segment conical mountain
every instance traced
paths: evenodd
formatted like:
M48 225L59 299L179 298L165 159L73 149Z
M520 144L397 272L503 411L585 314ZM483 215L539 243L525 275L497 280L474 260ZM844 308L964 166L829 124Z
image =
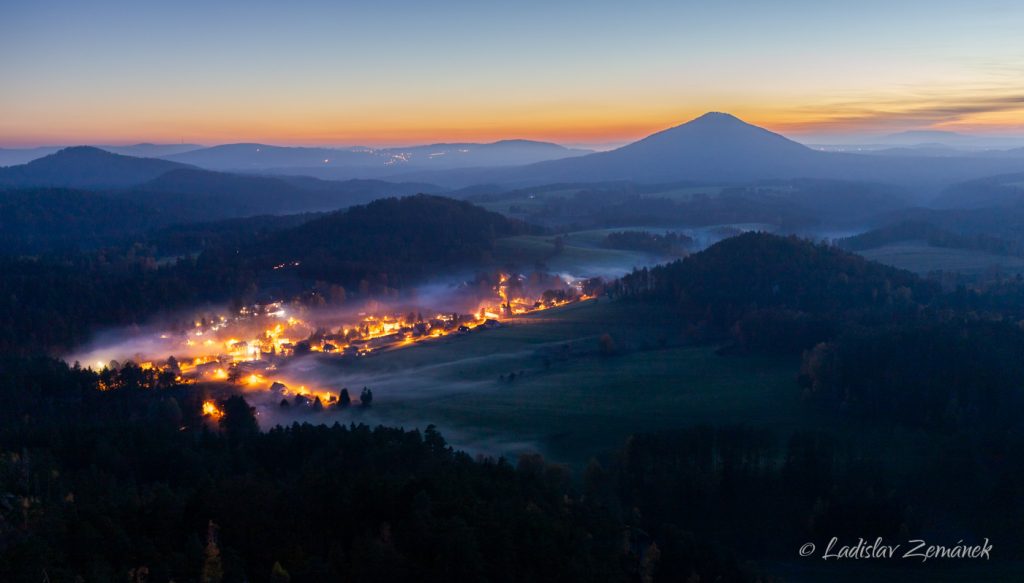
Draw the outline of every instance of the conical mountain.
M647 182L687 180L710 181L744 181L768 178L785 178L813 174L825 155L775 133L747 123L729 114L712 112L680 125L659 132L615 150L568 159L539 163L524 168L522 174L532 180L553 181L583 181L628 180Z

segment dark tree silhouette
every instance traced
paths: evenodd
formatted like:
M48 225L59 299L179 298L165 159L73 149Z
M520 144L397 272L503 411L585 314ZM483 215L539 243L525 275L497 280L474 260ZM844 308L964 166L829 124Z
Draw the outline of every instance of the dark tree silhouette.
M260 431L255 417L254 410L242 396L231 396L222 403L223 415L219 422L221 428L230 439L237 441L248 439Z

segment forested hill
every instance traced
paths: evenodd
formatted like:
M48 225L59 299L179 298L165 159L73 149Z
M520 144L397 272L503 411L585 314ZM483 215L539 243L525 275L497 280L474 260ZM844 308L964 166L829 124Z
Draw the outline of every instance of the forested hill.
M19 166L0 168L0 185L11 187L55 187L97 189L129 187L155 178L167 172L189 166L170 161L119 155L96 148L85 146L77 146L63 149L55 153Z
M735 340L742 346L797 353L832 337L846 324L894 323L913 319L939 296L940 291L936 285L907 272L873 262L837 248L796 238L759 233L748 233L719 242L706 250L670 264L636 271L612 285L612 295L668 303L672 316L667 321L688 329L695 338L710 340Z
M143 233L169 225L183 217L173 212L159 212L142 202L105 196L87 191L52 188L34 188L21 190L0 190L0 250L7 255L31 254L63 249L96 248L133 237L140 237Z
M445 268L470 267L490 262L495 240L499 237L521 234L535 230L528 225L485 210L470 203L432 195L417 195L412 197L384 199L327 215L295 228L282 231L252 245L245 253L262 268L283 263L295 264L300 275L352 286L369 277L387 277L389 287L397 287Z
M186 256L170 264L157 262L144 246L136 245L93 252L22 258L0 256L0 296L11 300L0 306L0 351L23 353L66 350L87 338L96 327L140 323L159 312L208 302L255 301L257 294L282 300L281 294L311 290L318 282L346 290L342 296L373 294L412 286L435 274L450 274L445 268L472 269L491 266L491 250L498 237L528 232L533 228L465 202L434 196L419 196L387 199L323 216L295 227L281 227L284 219L248 220L219 229L214 224L198 229L178 229L182 245L201 238L207 247L197 256ZM174 244L175 232L165 230L159 239Z
M938 292L935 286L908 272L870 261L837 248L800 239L753 232L724 240L683 260L650 269L639 270L623 278L617 285L618 293L629 295L648 295L675 300L682 307L707 307L733 312L761 308L780 308L815 313L831 313L882 307L909 300L925 303Z
M935 284L907 272L869 261L835 247L759 233L749 233L726 240L681 261L630 274L612 286L612 294L637 301L665 303L667 325L681 328L695 341L719 343L728 351L774 353L803 358L800 382L808 399L839 412L861 414L909 425L944 430L976 431L1019 426L1017 412L1024 403L1020 360L1011 356L1024 348L1024 282L1012 279L987 288L961 288L945 294Z
M124 156L91 147L72 147L19 166L0 168L0 254L27 255L75 249L87 250L142 241L158 227L266 215L333 211L391 196L405 196L423 192L438 192L444 189L431 184L369 180L331 181L299 176L268 176L214 172L164 160Z

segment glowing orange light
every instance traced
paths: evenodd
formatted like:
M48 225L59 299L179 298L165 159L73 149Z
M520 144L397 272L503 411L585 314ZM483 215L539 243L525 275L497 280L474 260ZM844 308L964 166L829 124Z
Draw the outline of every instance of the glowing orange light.
M215 401L211 400L208 400L203 402L202 408L202 412L203 416L211 417L215 419L220 419L223 415L223 411L220 410Z

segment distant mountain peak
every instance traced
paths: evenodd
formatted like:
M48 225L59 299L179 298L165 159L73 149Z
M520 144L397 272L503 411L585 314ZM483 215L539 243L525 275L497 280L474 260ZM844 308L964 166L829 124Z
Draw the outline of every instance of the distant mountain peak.
M142 183L183 165L165 160L128 156L114 153L92 146L71 146L19 166L6 167L0 171L0 184L26 187L35 186L81 188L93 188L124 187Z
M750 125L739 118L731 114L723 112L711 111L713 112L708 112L683 125L696 124L707 124L712 123L716 124L729 123L746 125Z
M685 123L658 132L618 149L579 157L542 163L529 169L544 175L543 181L572 181L633 180L643 182L682 180L738 182L757 179L802 176L810 174L821 157L805 146L778 134L745 122L733 115L721 112L709 112Z
M623 147L620 151L655 149L661 152L674 149L679 153L686 153L690 158L710 155L716 150L718 155L733 156L747 156L762 155L774 152L793 152L802 153L808 149L804 146L785 137L755 125L750 124L731 114L719 112L709 112L683 124L661 131L639 141ZM733 162L743 163L742 157Z
M734 115L722 112L709 112L687 122L659 133L671 132L685 129L696 131L715 133L729 133L733 134L744 133L756 133L778 135L759 126L749 123Z
M493 146L508 145L535 146L562 148L565 147L555 143L521 138L509 138L495 141L488 144L481 144L484 145L489 145Z
M63 148L45 158L78 157L88 156L103 157L113 157L118 155L94 146L83 145L73 146Z
M117 154L94 146L81 145L62 148L56 152L29 162L26 166L30 168L39 168L62 167L69 165L118 163L123 161L128 162L136 158Z

